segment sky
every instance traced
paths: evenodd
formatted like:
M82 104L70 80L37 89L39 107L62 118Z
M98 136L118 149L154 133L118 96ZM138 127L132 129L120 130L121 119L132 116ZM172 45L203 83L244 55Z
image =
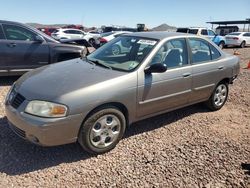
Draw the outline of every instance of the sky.
M168 23L166 24L179 27L198 26L210 26L207 21L241 20L243 20L250 17L250 0L108 0L104 1L98 0L65 0L67 1L58 0L2 0L0 7L0 20L8 20L26 23L57 24L82 24L87 27L107 25L115 25L132 27L136 27L136 23L145 23L148 28L151 28L159 25L163 23Z

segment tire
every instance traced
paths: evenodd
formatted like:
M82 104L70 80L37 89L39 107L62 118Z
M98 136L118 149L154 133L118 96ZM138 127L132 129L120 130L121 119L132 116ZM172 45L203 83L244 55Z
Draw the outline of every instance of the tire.
M222 49L225 47L225 42L223 41L221 41L218 46Z
M119 55L121 53L121 49L120 46L116 45L113 45L111 49L112 50L112 54L115 55Z
M208 101L206 101L206 104L209 109L213 111L215 111L221 109L224 105L227 100L228 96L228 90L229 92L228 85L228 84L224 82L222 82L218 84L214 90Z
M244 40L240 45L241 48L244 48L246 44L246 42Z
M92 114L83 124L80 130L78 137L78 141L84 150L85 150L90 153L95 154L99 154L107 152L113 149L118 143L123 136L126 128L126 120L124 115L121 111L114 107L110 106L105 108L100 109Z
M89 43L93 46L95 43L95 39L91 38L90 40L89 38Z

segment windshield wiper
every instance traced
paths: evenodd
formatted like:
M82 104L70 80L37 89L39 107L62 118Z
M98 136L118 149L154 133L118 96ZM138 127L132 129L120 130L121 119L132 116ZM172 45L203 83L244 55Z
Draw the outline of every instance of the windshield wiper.
M93 63L93 64L101 66L112 70L112 67L105 64L99 63L101 62L97 60L93 60L87 59L87 61Z

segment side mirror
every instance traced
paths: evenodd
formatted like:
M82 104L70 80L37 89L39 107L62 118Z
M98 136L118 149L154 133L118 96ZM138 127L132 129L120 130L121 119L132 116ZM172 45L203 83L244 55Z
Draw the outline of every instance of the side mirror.
M168 67L164 64L160 63L154 63L156 64L152 64L151 66L145 68L144 72L147 74L154 73L161 73L166 72L167 68Z
M88 52L87 48L85 47L84 46L80 53L81 59L83 59L87 56Z
M44 42L44 38L42 36L38 35L35 37L35 41L39 43L43 43Z

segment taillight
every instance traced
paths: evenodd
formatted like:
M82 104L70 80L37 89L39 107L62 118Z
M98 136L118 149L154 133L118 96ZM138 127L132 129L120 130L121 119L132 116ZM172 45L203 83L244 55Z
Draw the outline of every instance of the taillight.
M99 41L103 43L109 42L104 38L100 38Z
M239 40L239 38L237 37L233 37L233 40Z

